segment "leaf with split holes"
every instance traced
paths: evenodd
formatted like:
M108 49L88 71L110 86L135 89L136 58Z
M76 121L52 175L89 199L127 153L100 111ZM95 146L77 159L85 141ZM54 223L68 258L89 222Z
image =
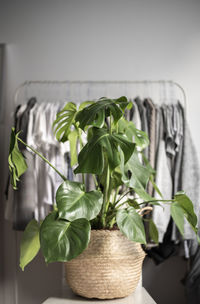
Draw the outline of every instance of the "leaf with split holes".
M68 102L62 110L56 115L56 119L53 123L54 132L58 141L64 142L68 140L68 135L70 134L72 125L74 121L77 111L76 104L72 102Z
M66 142L69 138L70 133L73 132L75 125L76 125L75 120L76 115L85 107L93 103L92 101L86 101L81 104L78 110L76 104L72 102L68 102L64 107L56 116L56 118L54 122L53 123L54 134L56 135L56 139L61 142Z
M105 118L108 114L108 116L112 115L115 123L123 116L124 109L130 104L125 96L121 97L117 99L109 99L104 97L99 99L98 101L91 105L85 108L77 114L76 118L76 122L79 122L79 125L82 130L84 130L86 126L90 125L102 128L105 122Z
M131 142L124 136L116 134L111 134L104 128L101 129L97 128L93 128L92 136L88 142L81 151L78 156L78 167L73 171L76 173L85 173L102 174L104 169L104 153L106 154L109 166L112 172L122 161L119 154L118 148L120 147L123 155L123 162L127 162L131 156L135 148L135 144Z

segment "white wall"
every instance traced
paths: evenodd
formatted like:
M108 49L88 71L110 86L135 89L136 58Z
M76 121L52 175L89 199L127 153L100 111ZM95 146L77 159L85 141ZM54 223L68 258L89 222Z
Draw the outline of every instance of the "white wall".
M200 51L200 1L196 0L111 0L60 0L56 1L48 0L38 1L22 0L14 1L8 0L0 1L0 42L8 42L7 59L7 69L9 99L11 103L11 97L16 86L25 80L51 79L104 80L163 79L170 79L178 81L186 91L188 99L188 115L194 136L198 138L195 128L198 121L198 103L200 96L198 88L200 61L199 55ZM200 139L196 138L198 147L200 151Z
M171 79L180 83L186 91L187 97L187 115L198 152L200 152L199 121L200 107L199 73L200 69L200 0L76 0L44 0L40 1L22 0L15 1L7 0L0 0L0 43L7 43L5 66L5 84L3 121L1 125L1 139L7 147L7 140L3 136L9 128L10 111L13 107L13 97L16 87L26 80L129 80L158 79ZM1 146L1 160L5 155L5 149ZM15 237L6 230L11 239ZM5 179L1 184L2 191ZM16 246L8 245L10 241L5 246Z

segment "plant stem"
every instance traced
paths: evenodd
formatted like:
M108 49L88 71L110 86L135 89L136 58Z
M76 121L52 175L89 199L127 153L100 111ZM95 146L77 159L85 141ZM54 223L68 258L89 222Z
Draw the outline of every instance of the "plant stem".
M113 217L109 224L109 227L112 228L113 228L113 224L114 225L116 221L115 217Z
M110 114L110 119L109 132L110 136L112 133L112 118Z
M140 205L149 203L153 202L151 203L156 202L174 202L175 200L174 199L168 200L164 200L160 199L158 200L154 200L144 201L141 203L138 204Z
M120 209L118 208L120 207L128 202L129 201L124 201L126 202L123 202L116 207L116 209Z
M95 174L92 174L93 178L96 188L97 189L99 189L99 187Z
M130 190L124 194L118 199L114 205L115 207L117 205L120 200L124 198L127 194L131 192L133 190Z
M120 187L116 187L118 188L115 190L115 192L113 200L113 205L115 205L115 203L119 190Z
M85 186L85 180L84 173L82 173L82 182Z
M171 199L173 200L157 200L143 201L142 203L138 203L138 205L141 205L153 202L172 202L176 200ZM122 203L116 207L117 209L126 203L128 202L126 201Z
M82 131L79 129L78 130L78 136L80 143L80 149L81 151L84 145L83 144L83 142L81 136ZM82 175L82 182L85 186L85 177L83 172Z
M68 179L58 171L44 156L36 150L30 146L21 139L18 137L17 136L18 141L20 141L23 145L27 147L33 152L37 155L44 161L53 169L54 169L55 172L65 181Z
M113 213L107 217L107 222L111 221L116 215L117 211L118 210L113 210Z
M103 205L102 208L101 220L103 228L106 226L106 212L107 204L109 201L109 196L108 198L109 194L108 196L109 189L110 175L109 165L107 165L106 183L106 185L104 189Z

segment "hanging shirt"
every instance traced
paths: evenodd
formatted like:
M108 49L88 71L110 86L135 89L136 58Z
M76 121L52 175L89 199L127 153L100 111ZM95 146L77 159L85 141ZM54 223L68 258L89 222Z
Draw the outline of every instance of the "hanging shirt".
M165 147L164 132L164 124L163 117L161 109L157 109L157 114L159 117L159 125L157 125L157 133L159 137L157 150L156 171L156 176L155 181L162 194L165 199L171 198L172 194L172 182L170 170L169 166ZM161 206L154 206L152 216L153 220L157 227L159 235L159 242L162 243L162 242L170 220L170 206L165 204L161 202ZM161 199L159 194L155 191L154 197L157 199ZM158 117L157 120L158 122Z

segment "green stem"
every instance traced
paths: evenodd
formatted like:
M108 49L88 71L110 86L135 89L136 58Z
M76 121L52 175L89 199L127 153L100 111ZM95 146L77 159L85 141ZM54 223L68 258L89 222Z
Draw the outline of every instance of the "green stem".
M138 204L140 205L149 203L153 202L151 203L156 202L174 202L175 200L174 199L168 200L164 200L160 199L158 200L154 200L144 201L141 203Z
M80 149L81 151L84 145L83 144L83 142L81 137L82 133L81 135L82 131L78 128L78 136L80 144ZM82 175L82 182L85 186L85 177L83 172Z
M151 200L149 201L145 201L141 203L138 203L138 205L141 205L153 202L172 202L176 200ZM116 209L120 209L118 208L120 207L126 203L128 202L126 201L122 203L116 207Z
M113 200L113 205L115 205L115 202L119 191L120 187L117 187L117 190L116 188Z
M103 203L102 210L101 218L103 229L106 225L106 214L107 204L109 201L109 194L108 196L109 189L110 175L109 164L107 167L106 181L106 185L104 189Z
M113 228L114 223L115 225L116 219L114 216L111 221L109 223L109 227L110 229Z
M124 201L126 202L123 202L119 205L115 208L118 209L123 205L127 203L129 201Z
M113 213L107 217L107 221L109 224L109 220L110 221L116 216L117 210L113 210Z
M114 205L115 207L118 203L118 202L122 201L120 200L122 199L133 190L130 190L124 194L118 199Z
M93 178L96 188L97 189L99 189L99 187L95 174L92 174Z
M111 136L112 132L112 121L111 112L109 112L110 114L109 127L109 133Z
M18 141L20 141L23 145L27 147L33 152L37 155L44 161L53 169L54 169L55 172L65 181L68 179L58 171L44 156L36 150L34 149L26 143L21 139L18 137L17 136Z
M82 174L82 182L85 186L85 177L83 173Z

